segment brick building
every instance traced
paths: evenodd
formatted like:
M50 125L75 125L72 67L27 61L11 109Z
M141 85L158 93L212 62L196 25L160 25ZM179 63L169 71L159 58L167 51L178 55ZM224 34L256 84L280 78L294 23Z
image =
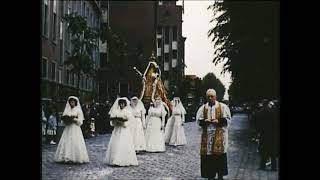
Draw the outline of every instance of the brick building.
M76 74L70 72L70 67L67 67L64 63L72 51L72 46L70 34L66 32L66 24L62 22L62 18L65 14L69 14L73 12L81 15L87 18L89 26L99 28L100 24L100 1L86 1L82 0L77 1L45 0L41 0L41 7L42 16L41 23L41 50L42 50L40 62L41 66L41 97L50 99L54 98L63 101L70 95L74 94L76 91L76 85L77 79ZM82 75L80 81L80 87L83 97L93 95L94 90L97 89L97 85L96 81L93 77ZM99 52L97 48L93 53L94 64L94 68L99 68Z
M157 42L157 59L160 64L162 72L162 78L165 86L169 93L171 94L180 93L178 88L184 76L184 70L185 66L184 57L184 46L186 38L182 36L182 20L183 6L177 5L175 0L171 1L158 1L157 22L157 36L156 34Z
M109 11L110 19L110 25L111 29L122 37L127 42L128 58L129 63L128 74L113 83L114 89L113 95L118 94L123 96L138 95L140 92L141 86L139 78L132 69L134 65L142 72L145 70L152 52L154 52L157 56L157 64L161 67L162 75L167 92L170 94L176 91L180 81L184 75L184 43L185 39L182 35L182 6L176 5L176 1L110 1ZM111 59L116 57L109 56Z

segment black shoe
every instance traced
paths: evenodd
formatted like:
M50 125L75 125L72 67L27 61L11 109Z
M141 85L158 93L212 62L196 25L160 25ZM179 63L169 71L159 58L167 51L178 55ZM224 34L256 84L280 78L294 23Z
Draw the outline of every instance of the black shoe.
M271 171L277 171L277 169L276 168L272 168Z

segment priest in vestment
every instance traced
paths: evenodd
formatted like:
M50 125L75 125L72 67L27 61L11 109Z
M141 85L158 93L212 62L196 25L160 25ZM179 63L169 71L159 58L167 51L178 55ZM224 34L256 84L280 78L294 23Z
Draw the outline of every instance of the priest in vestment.
M214 179L217 173L218 175L218 179L223 179L223 175L224 176L228 174L227 160L228 136L228 128L230 124L231 120L231 115L230 110L228 106L216 100L216 91L213 89L208 89L206 93L207 103L201 106L198 110L196 115L196 119L197 123L201 126L202 130L201 141L200 153L201 159L201 176L205 178Z

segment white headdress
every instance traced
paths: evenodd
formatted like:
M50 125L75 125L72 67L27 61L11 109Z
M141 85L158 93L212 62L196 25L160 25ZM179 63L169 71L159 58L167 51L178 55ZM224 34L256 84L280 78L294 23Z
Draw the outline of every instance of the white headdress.
M162 111L166 112L167 105L165 105L167 104L163 102L161 98L162 97L156 97L154 101L154 107L157 108L161 108L162 110ZM157 107L157 101L160 101L160 103Z
M146 110L143 103L142 102L138 97L135 96L131 98L131 103L130 103L132 107L133 103L132 101L134 100L137 100L137 103L136 108L141 109L144 114L146 113Z
M174 97L172 101L172 106L180 109L183 114L186 114L186 111L179 97Z
M125 108L127 109L131 109L130 104L130 102L127 97L120 97L122 98L117 98L114 103L110 109L109 113L108 114L112 117L116 116L120 109L120 107L118 103L119 103L119 100L125 100L127 104Z
M74 96L70 96L67 101L66 104L64 111L62 115L66 115L71 111L71 107L69 101L70 99L74 99L77 102L74 108L75 109L79 111L79 115L78 120L82 122L84 119L83 111L82 111L80 102L78 98Z

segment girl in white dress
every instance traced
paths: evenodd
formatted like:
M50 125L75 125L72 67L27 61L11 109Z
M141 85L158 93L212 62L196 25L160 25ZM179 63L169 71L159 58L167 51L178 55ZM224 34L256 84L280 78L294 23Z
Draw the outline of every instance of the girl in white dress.
M66 124L60 140L54 157L54 161L58 162L75 163L85 163L89 162L89 158L82 132L80 127L84 119L84 118L80 103L78 98L74 96L70 96L66 104L64 111L62 115L65 116L74 116L72 124Z
M146 111L144 106L142 102L136 97L132 97L131 100L131 109L132 107L134 117L133 122L130 123L133 140L134 146L137 153L146 149L146 145L144 131L145 126L146 128L145 121L145 115Z
M165 118L166 112L162 101L160 97L155 99L154 107L151 106L149 109L147 119L146 140L146 151L149 152L163 152L165 151L164 130Z
M132 137L130 129L128 126L133 121L134 117L132 113L132 110L129 105L130 101L125 97L121 98L117 98L117 99L111 108L109 112L110 118L111 118L110 125L114 127L109 143L107 150L106 155L103 162L109 165L123 166L138 165L138 162L135 151Z
M185 109L183 106L179 97L175 97L172 101L172 116L170 117L166 126L165 133L165 141L170 145L176 146L180 145L184 145L187 144L186 138L184 130L184 126L186 110Z

